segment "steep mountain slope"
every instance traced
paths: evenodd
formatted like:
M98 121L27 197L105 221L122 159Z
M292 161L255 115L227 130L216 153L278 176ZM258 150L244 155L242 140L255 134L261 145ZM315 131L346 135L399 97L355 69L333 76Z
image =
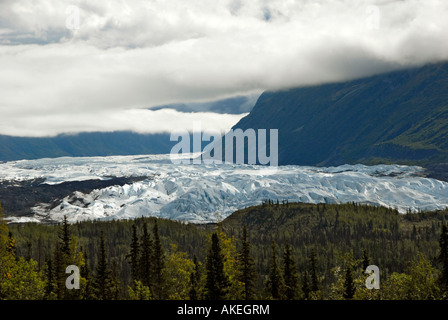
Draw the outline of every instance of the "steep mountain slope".
M297 88L283 91L262 93L251 113L235 125L233 129L279 129L279 164L315 165L334 165L360 163L370 164L381 163L427 164L448 162L448 62L411 69L398 71L350 81Z

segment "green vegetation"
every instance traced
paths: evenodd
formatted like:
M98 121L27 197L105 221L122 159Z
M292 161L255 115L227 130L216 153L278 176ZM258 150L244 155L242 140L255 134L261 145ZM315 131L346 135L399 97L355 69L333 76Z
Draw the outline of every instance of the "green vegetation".
M233 127L244 129L279 129L279 164L314 165L326 166L358 163L369 164L388 163L428 165L438 163L446 163L448 158L448 62L443 62L406 70L402 70L344 82L324 84L273 92L263 92L250 114L242 119Z
M161 299L314 299L443 299L447 298L448 242L448 230L444 221L448 218L448 210L433 212L400 214L392 209L355 204L310 204L267 201L261 205L239 210L217 225L195 225L154 218L140 218L133 220L83 222L69 225L65 219L60 225L25 224L7 225L0 219L0 299L133 299L138 300ZM77 265L80 270L80 289L67 290L65 284L68 275L65 271L66 265ZM366 267L371 264L380 268L380 289L366 289Z

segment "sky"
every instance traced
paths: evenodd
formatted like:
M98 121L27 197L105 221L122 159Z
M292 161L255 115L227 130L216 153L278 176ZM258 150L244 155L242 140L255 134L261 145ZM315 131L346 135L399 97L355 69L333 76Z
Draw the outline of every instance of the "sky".
M257 96L264 91L346 80L401 68L448 59L448 0L408 0L397 1L375 0L309 0L95 0L0 0L0 134L32 137L81 132L127 130L143 133L169 132L180 128L191 129L193 123L200 123L203 130L227 130L247 114L230 114L214 111L184 112L157 106L181 103L198 103L246 95Z

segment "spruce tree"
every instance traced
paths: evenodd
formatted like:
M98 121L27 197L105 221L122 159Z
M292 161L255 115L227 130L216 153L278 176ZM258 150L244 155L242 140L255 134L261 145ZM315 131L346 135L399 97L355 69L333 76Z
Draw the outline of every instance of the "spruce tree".
M25 257L26 261L30 261L32 257L32 245L31 241L27 240L26 242L26 246L27 250L26 251L26 255Z
M441 271L439 280L442 291L444 294L448 294L448 229L445 223L442 227L442 228L439 240L439 250L438 261L441 265Z
M350 262L347 262L346 265L344 287L343 295L344 299L352 299L355 293L356 288L355 287L353 276L353 268Z
M42 265L42 238L40 235L38 239L37 250L38 251L37 253L38 271L40 272Z
M370 264L369 257L367 253L367 250L365 249L363 250L363 254L362 263L363 271L365 271Z
M54 282L53 265L52 261L51 256L49 256L46 261L46 265L45 276L46 280L45 293L44 298L47 299L51 299L54 288Z
M292 249L288 241L286 241L284 250L283 259L283 276L285 288L285 298L288 300L292 300L296 299L298 287L298 278L296 266L292 252Z
M305 270L302 275L302 290L304 297L305 300L309 299L311 291L310 285L309 282L309 276L307 271Z
M55 290L56 296L58 300L64 300L65 286L66 275L65 272L66 266L63 252L62 251L59 243L56 243L56 246L54 252L54 262L53 264L54 270L53 272L55 280Z
M227 276L224 272L224 258L217 233L216 232L212 234L212 241L211 246L208 253L206 261L206 270L207 268L206 277L207 275L206 284L206 299L211 300L221 300L225 299L227 294L229 285L229 281Z
M64 217L61 228L59 232L60 248L66 259L69 259L71 256L71 245L70 247L71 239L71 234L70 229L67 218L65 215Z
M194 268L190 275L190 285L189 296L190 300L199 300L200 296L200 280L201 276L200 271L200 266L196 256L195 254L193 258Z
M255 263L251 255L250 250L250 243L248 239L247 229L245 225L243 228L242 246L240 251L238 255L238 260L240 272L238 280L244 284L244 299L249 300L254 299L255 289L255 283L257 276L256 268L255 267Z
M278 254L278 247L274 240L272 241L271 248L272 254L269 274L266 282L266 286L270 294L273 299L281 299L283 291L283 282L280 265L279 265L277 256Z
M117 300L121 299L120 298L120 286L121 282L119 278L118 264L116 260L117 259L113 259L111 265L112 263L112 266L110 272L110 280L109 284L110 288L110 299Z
M309 259L310 267L311 287L311 289L310 287L311 292L315 292L319 291L319 284L317 268L316 253L314 249L313 249L310 254Z
M164 271L165 267L165 254L161 242L158 229L158 224L156 219L153 229L153 235L154 239L153 250L152 266L153 274L153 284L152 288L153 290L153 294L156 299L165 299L165 286L166 284Z
M141 281L142 285L151 288L153 281L153 265L152 261L154 257L153 248L153 241L151 236L148 230L147 224L148 223L144 222L143 227L143 233L141 237L140 246L140 256L137 255L138 251L134 249L138 260L137 264L138 268L137 270L139 275L132 280L137 280Z
M58 232L58 238L59 240L56 247L54 263L55 269L56 287L58 299L72 299L75 292L73 291L66 290L66 286L65 282L67 275L65 271L68 266L74 264L74 252L72 252L72 237L69 222L68 224L67 216L64 216L62 223Z
M94 284L95 294L96 298L100 300L109 300L112 298L111 281L111 271L108 266L105 244L104 234L101 229L100 238L100 250L93 283Z
M133 284L135 280L136 281L139 280L139 257L140 251L139 253L140 248L139 241L137 234L137 229L135 224L133 224L132 227L132 237L130 247L130 252L127 256L128 262L130 264L131 272L131 280ZM145 222L145 226L146 228L146 224Z
M85 280L86 280L86 284L84 289L83 298L85 300L89 300L94 299L94 295L92 291L92 282L91 271L88 259L88 255L81 247L81 251L84 259L84 263L80 269L80 273Z

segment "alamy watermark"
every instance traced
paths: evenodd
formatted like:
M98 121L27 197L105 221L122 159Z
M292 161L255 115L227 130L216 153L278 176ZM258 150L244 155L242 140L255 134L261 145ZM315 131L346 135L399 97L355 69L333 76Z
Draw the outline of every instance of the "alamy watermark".
M185 129L181 130L173 131L170 136L170 141L178 141L178 143L172 147L170 154L170 158L173 164L221 164L226 163L247 164L260 165L260 169L267 174L275 172L278 166L278 129L247 129L243 131L242 129L232 129L224 135L218 131L212 131L202 132L201 127L199 123L195 123L191 132ZM203 142L209 142L204 148Z
M66 16L65 25L67 29L72 30L79 30L80 28L80 8L74 5L71 5L66 8Z
M71 275L67 277L65 284L67 289L71 290L74 289L80 289L80 272L78 267L74 265L70 265L66 268L65 273L71 274Z
M367 29L372 30L377 30L380 28L381 18L381 12L378 6L372 5L370 5L365 8L366 17L365 24Z
M365 283L367 288L370 289L380 289L380 272L378 266L374 265L369 265L364 272L371 275L367 278Z

